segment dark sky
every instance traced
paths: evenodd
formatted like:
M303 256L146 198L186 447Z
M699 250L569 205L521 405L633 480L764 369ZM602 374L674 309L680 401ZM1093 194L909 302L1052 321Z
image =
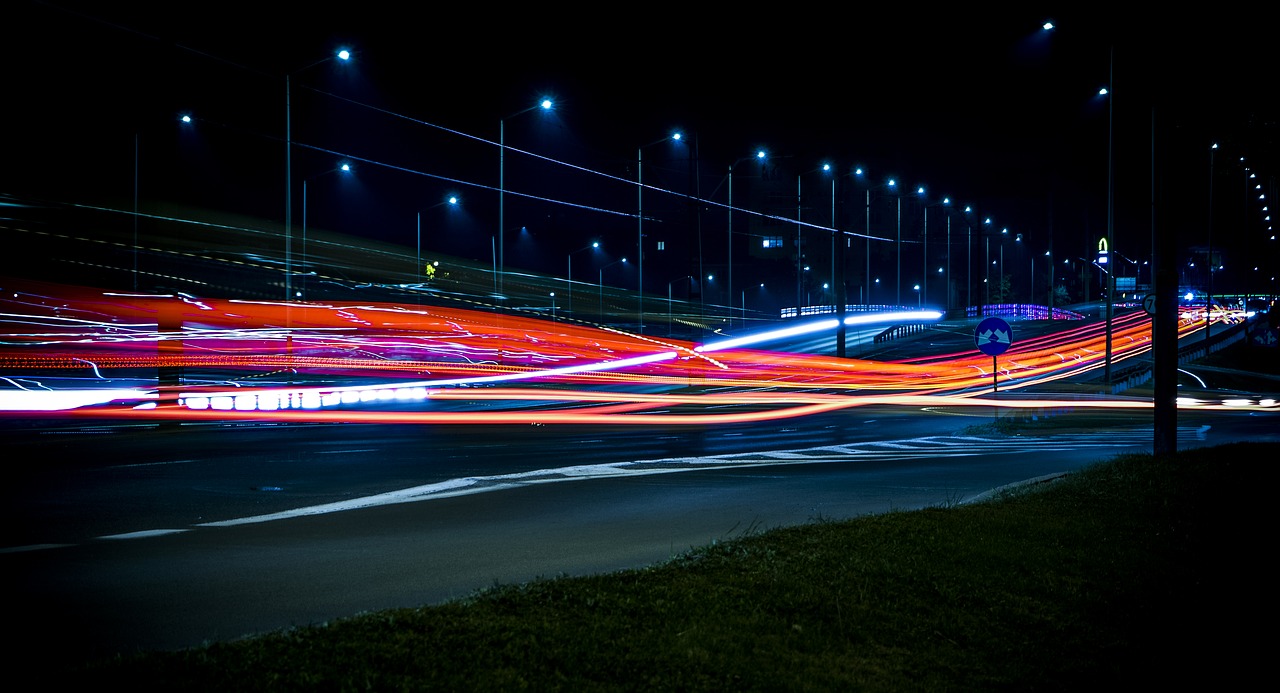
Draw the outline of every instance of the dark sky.
M1275 175L1275 58L1261 19L1239 13L1165 17L1150 25L1061 2L1061 12L1035 8L934 10L800 3L714 6L653 3L624 8L541 3L529 6L364 3L286 8L243 2L122 7L99 3L16 1L7 7L2 36L11 53L4 118L10 158L0 192L22 191L58 200L83 193L131 193L135 136L151 171L202 151L201 173L139 174L153 189L175 196L201 188L205 205L244 203L244 213L283 216L284 75L290 73L295 185L308 178L315 191L313 216L343 230L382 237L453 188L485 201L471 210L479 237L492 232L498 123L548 94L557 101L552 128L534 112L509 118L506 144L630 181L643 145L645 182L725 202L727 166L763 146L776 176L794 181L828 160L843 174L860 164L874 181L888 176L971 205L1028 236L1085 247L1105 228L1108 161L1115 179L1116 234L1132 251L1149 246L1152 168L1173 209L1168 221L1187 247L1209 217L1209 142L1223 141L1213 179L1223 186L1240 184L1239 155ZM510 154L507 185L572 203L563 210L539 211L557 231L550 257L578 247L592 224L604 235L634 228L635 189L584 174L548 175ZM357 157L367 200L362 212L327 209L337 197L336 176L325 175L339 155ZM674 127L690 135L697 159L652 145ZM201 140L186 141L173 128L173 115L186 108L198 116ZM1223 215L1245 203L1219 203L1214 219L1225 239L1240 222ZM859 189L845 176L839 196L851 220ZM355 50L352 63L319 62L339 45ZM1115 87L1113 111L1095 96L1110 74ZM508 197L507 222L524 223L517 201ZM808 184L831 195L829 180L812 175ZM1051 35L1038 28L1048 18L1059 26Z

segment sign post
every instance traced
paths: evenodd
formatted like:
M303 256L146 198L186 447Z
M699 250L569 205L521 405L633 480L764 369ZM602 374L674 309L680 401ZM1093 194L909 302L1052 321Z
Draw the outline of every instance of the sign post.
M975 344L982 353L993 356L993 389L998 391L998 384L996 380L996 357L1008 350L1012 343L1012 330L1006 321L997 317L990 317L981 321L975 330Z
M993 362L993 392L998 392L998 373L997 356L1008 350L1012 343L1012 329L1006 321L997 317L989 317L982 320L975 329L975 344L982 353L992 356Z

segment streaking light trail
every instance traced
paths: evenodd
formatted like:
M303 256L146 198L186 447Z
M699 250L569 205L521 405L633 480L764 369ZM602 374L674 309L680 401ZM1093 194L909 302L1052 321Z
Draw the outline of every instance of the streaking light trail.
M422 305L240 301L174 296L109 293L56 285L6 285L0 300L0 411L52 415L179 419L357 421L432 423L712 424L774 420L870 405L943 406L1146 408L1150 403L1085 398L1063 401L980 398L991 392L991 360L975 350L885 363L751 348L792 337L834 331L838 320L828 317L701 344L520 315ZM1016 343L999 361L1002 393L1101 367L1106 354L1103 325L1087 324ZM1150 351L1150 320L1137 311L1116 317L1112 332L1116 362ZM845 325L940 321L936 310L847 315ZM1222 403L1184 401L1179 406L1274 411L1275 400L1238 398ZM1184 335L1203 326L1190 315L1178 327Z

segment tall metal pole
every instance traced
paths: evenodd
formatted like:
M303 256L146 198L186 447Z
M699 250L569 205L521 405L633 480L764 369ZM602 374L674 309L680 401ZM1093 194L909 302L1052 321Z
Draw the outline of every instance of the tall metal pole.
M502 294L504 287L503 275L505 270L504 247L505 222L504 213L505 171L505 118L500 123L500 159L499 182L499 205L498 240L498 251L496 279L497 293Z
M952 280L950 259L951 251L950 239L951 231L951 215L947 214L946 235L946 271L945 275L946 303L945 307L946 311L950 311L952 304L952 293L951 284Z
M642 172L642 153L643 147L637 147L637 200L638 210L637 237L638 273L637 312L639 323L639 332L643 334L644 324L643 293L643 261L644 257L643 238L643 218L642 195L643 191Z
M831 220L833 243L833 280L835 284L836 315L838 319L836 341L836 356L843 359L846 354L846 327L845 322L848 300L845 273L845 248L848 242L837 230L835 197L836 193L836 179L833 175L832 184L831 211Z
M797 175L797 201L796 232L797 236L796 241L796 303L797 317L800 317L802 301L802 250L801 215L802 211L801 182L802 176Z
M923 252L922 267L921 294L918 302L921 308L924 300L927 300L928 265L927 258L927 239L928 217L928 205L924 205L924 213L923 217L924 221L922 236L922 248Z
M729 306L728 317L730 327L732 327L732 261L733 239L733 171L734 166L730 165L728 175L728 197L729 201L728 218L728 250L726 299Z
M1210 147L1209 168L1207 241L1208 245L1208 254L1206 261L1208 276L1207 280L1205 342L1209 345L1213 299L1213 274L1214 270L1213 253L1213 213L1214 153L1217 148L1216 142Z
M870 202L871 191L869 187L866 193L866 205L865 212L866 216L865 225L865 233L866 251L865 255L866 269L864 276L864 287L865 287L863 300L864 306L869 304L870 290Z
M901 295L901 263L902 247L901 224L901 195L897 195L897 262L896 301L895 308L902 306Z
M1107 246L1108 254L1113 257L1118 256L1113 241L1113 157L1114 69L1114 47L1112 47L1108 83L1109 106L1108 147L1108 175ZM1115 270L1113 265L1106 273L1107 288L1106 293L1106 339L1104 379L1105 384L1110 386L1112 382L1112 326L1114 307L1114 278Z
M285 197L285 301L289 302L291 295L291 278L292 274L291 259L291 227L292 213L291 198L292 194L291 171L291 96L290 75L285 75L286 89L285 100L286 110L286 174ZM289 322L289 313L286 305L286 327Z

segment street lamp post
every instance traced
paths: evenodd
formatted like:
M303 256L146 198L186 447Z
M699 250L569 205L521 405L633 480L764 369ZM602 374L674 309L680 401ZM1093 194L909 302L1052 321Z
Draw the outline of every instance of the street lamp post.
M639 324L639 332L643 333L644 326L643 289L643 261L644 257L643 230L643 198L642 159L643 149L669 140L678 141L682 138L682 133L676 132L637 148L637 244L638 266L637 272L638 278L637 304Z
M415 280L421 283L421 275L423 266L421 254L422 245L421 222L421 215L423 211L428 211L444 205L454 206L458 204L458 197L451 194L448 198L423 210L419 210L416 214L416 244L417 248L415 270Z
M944 197L940 202L936 203L923 205L923 220L922 243L923 254L922 267L923 272L922 277L922 291L921 302L927 299L928 263L927 257L928 219L928 212L930 207L935 206L946 207L950 205L950 199ZM923 197L924 193L924 188L920 187L917 192ZM948 260L949 258L949 231L948 233ZM949 228L949 217L948 219L948 230Z
M291 81L293 76L330 60L336 59L345 62L351 58L350 52L344 49L337 51L334 55L323 58L293 72L285 75L285 139L286 143L285 218L285 298L287 302L292 299L292 171L291 155L292 147L291 112Z
M1213 272L1214 268L1213 255L1213 201L1214 153L1219 146L1215 143L1210 146L1209 157L1208 206L1207 234L1208 252L1207 262L1208 274L1206 289L1206 311L1205 344L1209 343L1213 302Z
M1107 181L1107 248L1110 253L1115 251L1113 240L1114 214L1113 193L1114 189L1113 176L1113 145L1114 97L1111 93L1114 79L1114 47L1110 47L1110 55L1108 84L1106 90L1108 98L1108 158ZM1106 310L1105 358L1104 381L1108 387L1112 384L1112 360L1113 348L1112 329L1114 306L1114 273L1107 271Z
M604 316L603 305L603 271L609 267L621 263L626 263L628 260L624 257L616 261L606 264L599 269L598 290L599 312L600 318L602 321Z
M896 180L890 179L887 183L868 187L866 194L865 216L866 262L866 272L864 276L864 284L866 288L866 295L864 299L865 303L870 303L870 241L871 237L870 228L870 211L871 195L872 191L881 188L896 188ZM862 173L859 169L858 174Z
M500 295L504 288L503 276L505 271L504 244L505 220L505 122L509 119L540 108L547 112L553 108L553 101L545 98L538 103L508 116L500 121L500 139L499 146L500 156L499 179L498 259L497 280L497 291Z
M738 159L728 167L728 233L726 295L729 306L729 324L732 325L732 267L733 261L732 257L733 243L733 171L737 164L752 158L762 161L767 157L764 151L760 150L753 156L743 157Z
M824 163L819 167L802 174L797 175L797 199L796 232L796 303L797 317L799 317L802 300L803 273L802 232L801 218L802 214L802 188L801 183L803 175L817 171L830 172L832 166L828 163ZM834 252L833 253L832 260L834 273ZM834 194L834 178L833 180L833 196ZM833 236L833 251L834 251L834 235Z
M566 309L570 314L573 309L572 262L572 254L586 250L598 249L601 244L597 241L593 241L591 244L570 252L567 256L568 284L568 299L566 303Z
M673 314L672 307L673 300L672 295L672 287L675 283L683 281L687 279L692 283L694 278L691 274L685 276L668 283L668 337L670 337L672 333Z
M303 180L302 187L302 239L301 260L304 264L308 259L307 245L308 183L327 174L340 171L346 173L352 171L349 163L343 162L337 167ZM302 272L302 287L297 297L306 298L306 278L309 273Z

